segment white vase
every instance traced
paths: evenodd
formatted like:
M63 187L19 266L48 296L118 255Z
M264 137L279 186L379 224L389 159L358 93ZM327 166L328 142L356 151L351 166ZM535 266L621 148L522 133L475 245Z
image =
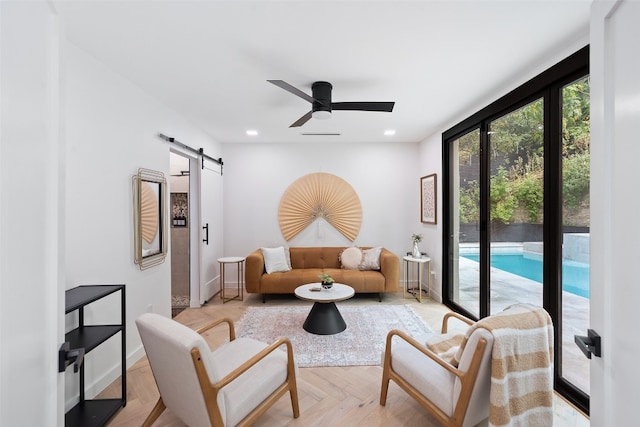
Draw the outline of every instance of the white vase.
M421 258L421 252L418 245L418 242L414 242L413 249L413 257L416 258Z

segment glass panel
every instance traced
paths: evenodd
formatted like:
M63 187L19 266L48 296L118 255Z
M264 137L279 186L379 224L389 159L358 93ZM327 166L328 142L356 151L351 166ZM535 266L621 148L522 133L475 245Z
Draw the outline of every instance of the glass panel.
M473 314L479 317L479 280L480 276L478 260L470 259L468 255L478 254L479 245L480 183L480 131L477 129L450 143L451 198L449 202L451 207L451 251L450 258L452 265L452 300Z
M543 240L543 197L544 191L543 136L543 100L539 99L491 122L488 129L489 140L490 194L490 227L489 231L490 251L490 314L494 314L517 302L526 302L542 306Z
M590 389L589 362L574 343L574 335L585 335L589 324L589 251L590 205L589 193L590 179L590 94L589 79L586 77L562 88L562 204L563 232L562 305L562 376L587 394Z

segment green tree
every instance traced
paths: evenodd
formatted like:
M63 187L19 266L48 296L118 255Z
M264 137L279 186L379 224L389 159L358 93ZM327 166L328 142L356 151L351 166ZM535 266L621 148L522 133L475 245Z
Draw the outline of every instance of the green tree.
M538 222L543 205L543 196L544 192L543 187L543 180L534 174L529 174L522 177L517 181L515 183L515 193L519 203L527 211L529 221L534 222Z
M589 206L589 190L590 158L589 152L584 154L577 154L564 159L563 162L563 200L566 208L577 208L583 205Z
M461 188L459 198L460 209L459 214L461 223L475 223L479 221L479 185L477 181L469 181L465 187Z
M563 125L563 154L565 157L577 154L584 154L589 152L590 134L590 91L589 78L585 77L563 88L562 95L562 103L563 113L562 117Z
M527 221L539 222L543 211L544 141L543 99L539 99L492 121L489 127L489 146L493 175L490 182L491 219L507 223L524 219L517 212L526 212ZM589 208L589 193L590 91L589 78L585 77L564 87L562 91L563 161L562 183L565 208L574 210ZM464 223L479 221L479 185L475 179L461 184L460 195L460 221ZM467 176L471 172L478 173L475 169L479 163L480 132L476 129L459 138L459 162L461 170L467 168Z
M517 200L512 191L512 184L505 169L501 166L498 172L499 173L491 177L490 184L491 216L491 221L500 221L506 224L510 223L514 218L515 209L517 206Z

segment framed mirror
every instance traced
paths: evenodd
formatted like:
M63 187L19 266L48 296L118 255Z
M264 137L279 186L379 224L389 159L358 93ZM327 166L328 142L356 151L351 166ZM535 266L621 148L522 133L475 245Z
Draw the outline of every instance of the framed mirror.
M163 263L167 254L167 211L166 180L163 173L156 171L141 168L132 178L134 223L134 261L141 270Z

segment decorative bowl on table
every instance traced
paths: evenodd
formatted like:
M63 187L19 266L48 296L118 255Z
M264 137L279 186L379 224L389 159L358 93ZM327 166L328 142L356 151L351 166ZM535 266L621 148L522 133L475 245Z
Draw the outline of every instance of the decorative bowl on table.
M321 282L322 289L324 290L328 290L332 289L333 285L333 282Z
M321 286L323 290L328 290L332 289L334 281L334 280L330 275L323 272L323 273L319 275L319 277L321 281Z

